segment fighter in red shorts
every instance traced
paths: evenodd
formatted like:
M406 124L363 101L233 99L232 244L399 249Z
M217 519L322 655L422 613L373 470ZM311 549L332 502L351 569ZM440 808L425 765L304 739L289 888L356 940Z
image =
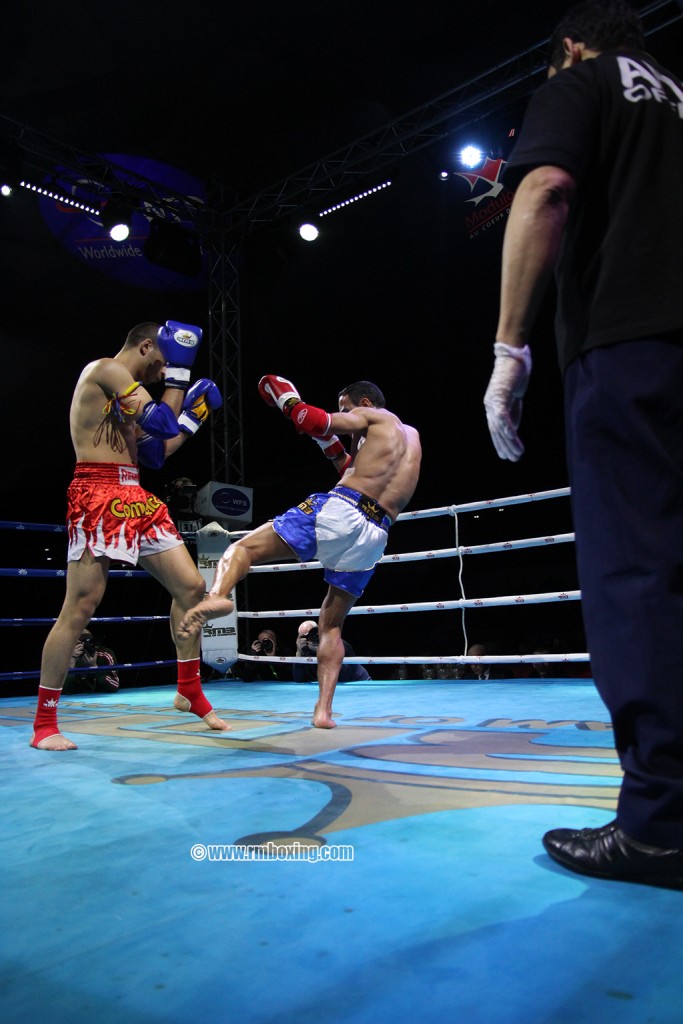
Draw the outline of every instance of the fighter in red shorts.
M65 600L59 615L46 640L43 651L37 709L31 746L45 750L72 750L77 746L58 731L57 706L73 649L104 595L111 559L140 564L169 591L172 598L170 620L178 661L178 691L173 702L176 710L193 712L215 730L230 728L214 711L200 688L200 638L178 635L179 620L204 594L205 584L162 502L140 486L137 461L158 469L223 401L215 384L203 378L189 388L191 370L202 335L199 328L170 321L163 327L149 321L132 328L117 356L95 360L84 368L74 391L70 416L71 435L77 461L74 477L68 491L68 562ZM166 386L160 403L155 403L145 387L163 379Z

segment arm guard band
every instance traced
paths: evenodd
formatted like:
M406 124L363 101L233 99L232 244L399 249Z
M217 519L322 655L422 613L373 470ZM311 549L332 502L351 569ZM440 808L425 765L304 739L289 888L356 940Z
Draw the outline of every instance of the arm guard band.
M289 415L298 433L305 433L312 436L322 436L330 434L331 416L323 410L302 402L294 404Z
M154 437L144 432L137 443L138 461L143 465L152 469L159 469L165 463L165 441L158 437Z
M139 426L144 428L145 432L157 438L169 439L177 436L179 432L179 427L177 419L168 405L162 402L158 404L152 401L146 404L138 421Z

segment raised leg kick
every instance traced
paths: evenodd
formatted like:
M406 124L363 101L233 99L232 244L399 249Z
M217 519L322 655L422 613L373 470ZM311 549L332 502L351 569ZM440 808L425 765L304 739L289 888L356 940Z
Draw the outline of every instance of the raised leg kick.
M233 611L234 603L229 596L238 582L245 578L251 566L279 557L284 559L292 557L292 549L281 540L269 523L258 528L228 548L219 561L211 588L203 600L188 610L182 618L178 627L178 641L189 638L196 641L203 626L212 619L226 615Z

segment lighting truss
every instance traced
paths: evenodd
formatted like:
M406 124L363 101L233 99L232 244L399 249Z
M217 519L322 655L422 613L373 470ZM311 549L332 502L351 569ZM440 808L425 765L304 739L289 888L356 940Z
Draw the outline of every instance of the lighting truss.
M290 215L297 207L320 204L326 196L346 188L361 191L360 183L376 172L463 129L491 112L491 101L497 98L496 110L531 93L546 73L548 38L510 59L501 63L382 127L369 133L233 206L225 215L225 230L238 236L261 224ZM640 14L646 35L650 35L683 18L681 0L656 0L642 7Z
M213 378L222 384L224 407L211 416L212 472L215 479L243 483L243 462L240 364L239 247L245 236L260 225L287 217L302 206L332 206L335 193L361 193L371 175L376 180L378 171L471 125L489 114L494 98L497 110L532 92L545 72L548 40L543 40L511 59L497 65L436 98L253 195L226 208L217 209L93 155L64 144L0 115L0 136L20 150L27 178L55 177L55 168L59 170L58 180L74 200L96 208L113 193L126 197L153 218L181 222L206 243L210 257L209 293L210 355ZM648 37L683 18L682 0L657 0L643 6L639 12Z

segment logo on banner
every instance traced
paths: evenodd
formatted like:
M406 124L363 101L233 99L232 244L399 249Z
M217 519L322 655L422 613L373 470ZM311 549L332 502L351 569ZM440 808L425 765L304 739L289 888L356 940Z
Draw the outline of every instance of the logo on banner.
M506 219L513 199L513 192L505 187L501 179L506 162L502 159L493 159L488 156L480 169L467 172L456 172L457 176L465 179L469 183L471 195L465 202L474 205L475 209L465 215L465 225L470 239L475 238L482 232L490 229L496 224Z
M81 262L118 281L140 287L162 290L194 290L205 286L206 278L205 259L199 273L194 277L152 263L144 254L144 246L149 236L155 204L146 201L132 213L129 238L121 242L112 241L98 216L41 195L40 208L42 218L51 232L66 249ZM188 227L187 215L179 201L177 216L172 211L174 197L180 196L200 204L206 203L204 187L199 180L176 168L153 160L131 156L106 154L104 158L117 168L130 172L131 188L140 177L153 183L164 206L166 222L178 227ZM60 185L60 169L56 168L50 180L54 189L81 200L77 184L64 182ZM90 183L84 178L82 184L86 190ZM168 189L168 195L164 197L164 188Z
M243 491L228 487L224 487L214 491L211 497L211 501L216 511L226 518L235 518L247 515L250 511L251 505L249 498Z

